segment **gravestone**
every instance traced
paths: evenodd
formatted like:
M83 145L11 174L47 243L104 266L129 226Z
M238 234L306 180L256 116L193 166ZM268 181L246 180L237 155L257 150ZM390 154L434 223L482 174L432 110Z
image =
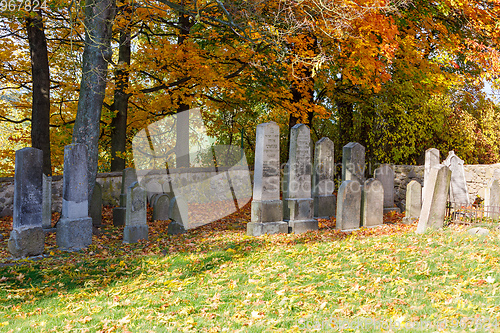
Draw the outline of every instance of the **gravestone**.
M449 194L451 203L459 207L463 206L467 207L470 203L468 190L465 175L464 165L464 161L460 159L457 155L455 155L454 151L450 151L447 158L443 163L446 166L450 169L452 173L451 177L450 190Z
M422 187L420 183L412 179L407 185L406 196L406 203L405 216L403 219L403 223L407 224L411 224L419 218L422 206Z
M113 226L121 226L125 224L126 206L126 202L127 190L129 186L133 183L137 181L137 176L136 172L134 168L125 168L122 173L122 179L120 199L120 206L113 209Z
M384 188L382 182L377 179L371 178L366 180L362 189L361 204L361 226L369 228L379 226L383 224L384 204Z
M360 144L356 142L351 142L343 147L342 166L342 182L349 180L355 180L361 184L364 182L365 164L365 147Z
M487 217L494 219L498 219L500 216L500 180L493 177L489 180L486 188L485 193L484 209Z
M153 221L160 220L168 220L169 218L169 211L170 199L169 195L165 194L162 194L157 196L153 202L153 210L152 217Z
M379 168L375 169L374 173L374 177L379 180L382 184L384 191L384 195L383 210L384 214L391 212L395 212L399 213L400 209L397 207L395 207L394 200L394 172L389 164L382 164Z
M13 220L13 229L10 234L8 242L8 248L13 257L17 258L29 256L34 256L42 254L44 249L45 234L42 228L43 184L43 154L41 150L34 148L24 148L16 151L15 158L14 195Z
M90 206L90 217L92 218L92 222L94 227L102 227L102 186L98 183L96 181L92 195Z
M451 178L451 170L447 167L441 164L432 168L427 179L422 207L417 228L417 233L424 233L429 228L439 229L439 228L443 227L447 201Z
M52 228L52 177L43 174L43 196L42 203L43 201L42 212L42 227L45 232L51 231L55 231L55 228Z
M430 172L434 166L436 166L440 164L440 151L435 148L431 148L426 150L425 155L424 177L424 183L422 191L422 203L423 201L426 193L425 188L427 181L426 179L429 179L430 173Z
M60 219L57 224L56 239L57 244L60 249L67 251L79 250L86 247L92 243L92 220L89 216L88 189L87 147L83 144L73 144L65 146L64 151L63 190L62 210Z
M251 205L251 221L247 225L247 235L252 236L259 236L265 234L288 233L288 223L283 221L283 203L280 199L280 145L279 126L274 122L258 124L256 134L256 144L254 170L253 199Z
M311 194L311 180L312 168L310 130L305 124L297 124L291 128L290 137L290 144L287 183L287 188L286 190L287 196L284 200L284 220L288 222L288 231L296 234L312 230L318 230L318 221L313 218L314 212L312 195Z
M339 230L346 231L355 230L359 228L361 224L361 186L359 182L355 180L347 180L342 183L338 191L337 200L336 229Z
M189 224L188 207L188 202L181 196L176 196L170 200L169 211L169 217L171 221L168 226L167 234L174 235L185 233Z
M336 198L333 193L335 188L334 178L335 174L334 149L334 143L328 138L324 137L317 142L315 146L315 150L312 182L314 205L314 218L328 218L335 216Z
M127 188L126 203L126 215L123 242L126 243L135 243L142 239L148 240L147 208L147 198L146 191L142 188L138 182L134 182Z

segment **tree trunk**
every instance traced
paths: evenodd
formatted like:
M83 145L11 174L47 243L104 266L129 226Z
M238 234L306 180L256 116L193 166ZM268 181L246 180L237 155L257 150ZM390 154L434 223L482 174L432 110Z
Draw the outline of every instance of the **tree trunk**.
M31 61L33 89L32 100L32 111L31 134L32 147L43 150L43 172L48 176L52 176L51 163L50 138L50 129L49 125L50 119L50 86L49 67L47 47L47 43L44 31L41 12L37 11L35 16L27 16L26 23L29 44Z
M101 112L104 98L107 79L108 62L111 58L111 53L110 44L112 29L112 24L115 13L115 0L87 0L85 6L85 44L83 56L83 66L82 75L77 113L75 123L73 130L73 143L81 143L86 144L88 151L89 204L91 198L96 179L98 166L98 142L100 134L100 124Z
M121 171L125 169L126 161L121 155L125 154L126 145L127 119L128 101L129 96L126 92L129 80L129 73L128 66L130 65L131 55L131 51L130 30L120 32L120 42L119 51L118 68L115 73L115 78L116 86L114 94L113 110L117 112L111 123L111 171Z
M354 111L354 107L353 103L344 101L337 98L336 103L338 112L339 130L340 141L342 147L353 140L352 131L354 124L353 115Z

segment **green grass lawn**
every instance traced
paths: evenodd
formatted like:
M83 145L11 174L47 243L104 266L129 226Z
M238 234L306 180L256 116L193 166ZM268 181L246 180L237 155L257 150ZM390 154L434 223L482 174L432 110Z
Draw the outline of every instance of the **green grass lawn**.
M108 219L101 235L94 237L92 246L84 252L64 253L56 250L54 234L47 238L46 251L47 257L41 260L12 262L8 258L5 239L0 242L0 332L280 332L332 331L362 332L399 331L414 332L455 331L476 332L500 331L500 281L500 233L490 224L491 235L484 237L470 235L461 227L451 227L422 235L415 234L415 227L389 223L377 229L363 229L349 235L333 230L333 221L322 220L320 231L299 235L277 235L255 238L245 236L248 209L231 217L178 236L166 236L166 221L150 223L150 241L131 245L121 244L122 228L113 228L109 222L110 210L106 211ZM8 239L8 220L4 219L1 231Z

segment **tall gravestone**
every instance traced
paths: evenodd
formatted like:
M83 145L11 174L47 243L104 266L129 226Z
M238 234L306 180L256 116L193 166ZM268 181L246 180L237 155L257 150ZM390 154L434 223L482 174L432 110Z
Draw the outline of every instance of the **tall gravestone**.
M189 226L188 203L182 196L176 196L170 200L169 211L169 217L171 221L168 226L167 234L174 235L185 233Z
M426 181L424 198L417 228L417 233L424 233L429 228L439 229L439 228L443 227L447 201L451 178L451 170L446 166L441 164L432 168Z
M424 183L422 193L422 203L425 198L425 194L426 192L425 187L430 176L430 172L434 166L436 166L440 164L440 153L438 149L434 148L431 148L426 150L425 155L424 178Z
M56 239L58 247L66 251L79 250L86 247L92 243L92 220L89 216L88 189L87 147L83 144L72 144L65 147L64 152L63 193L62 208L61 217L57 224Z
M142 239L148 240L147 208L147 197L146 190L142 188L138 182L134 182L127 188L126 203L126 216L123 240L124 243L135 243Z
M365 147L358 143L354 142L351 142L343 147L342 166L342 182L346 180L355 180L361 184L364 182L365 164Z
M485 190L485 194L484 209L487 216L493 219L497 219L500 218L500 180L493 177L488 182L487 186Z
M287 185L287 198L284 199L284 220L288 222L288 231L294 233L300 233L312 230L318 230L318 221L313 218L314 212L313 201L311 193L311 188L312 164L310 132L309 128L303 124L297 124L291 128L290 139L290 145L288 166Z
M259 236L265 234L288 233L288 224L283 221L283 203L280 199L280 145L279 126L274 122L260 124L257 126L254 171L253 198L251 205L251 222L247 224L247 235L254 236Z
M14 200L13 215L13 226L8 243L8 248L11 254L16 258L40 255L44 249L45 234L42 228L42 215L43 173L42 169L43 165L43 154L41 150L34 148L23 148L15 152Z
M361 204L361 226L369 228L379 226L383 224L384 204L384 197L385 189L383 186L382 182L377 179L369 178L371 179L366 180L362 189Z
M43 204L42 211L42 228L46 231L55 231L52 227L52 177L43 174L43 198L42 200Z
M379 180L382 184L384 192L384 198L383 207L384 213L395 212L400 212L400 209L397 207L395 207L394 200L394 172L389 164L382 164L379 168L375 169L374 173L374 177Z
M406 201L405 216L403 219L403 223L407 224L411 224L419 218L422 206L422 187L420 183L412 179L407 185L406 196Z
M450 202L455 206L465 206L465 207L469 206L470 202L468 190L465 176L464 161L455 155L454 151L450 151L447 158L443 163L446 166L450 169L452 173L451 177L450 190Z
M359 229L361 225L361 191L362 189L360 183L356 180L345 180L341 185L338 192L337 201L336 228L337 230L348 231Z
M137 176L136 172L134 168L127 168L123 170L122 179L120 199L120 206L113 209L113 226L121 226L125 224L126 206L127 189L133 183L137 181Z
M314 206L314 218L328 218L335 216L336 198L333 193L335 188L334 178L335 174L334 149L334 143L328 138L324 137L316 143L315 148L312 183Z
M94 186L94 189L92 195L90 206L90 217L92 218L93 226L96 227L101 227L102 225L102 187L97 181Z
M168 220L169 218L169 211L170 199L169 195L165 194L161 194L156 197L152 204L153 206L153 212L152 217L153 221L160 220Z

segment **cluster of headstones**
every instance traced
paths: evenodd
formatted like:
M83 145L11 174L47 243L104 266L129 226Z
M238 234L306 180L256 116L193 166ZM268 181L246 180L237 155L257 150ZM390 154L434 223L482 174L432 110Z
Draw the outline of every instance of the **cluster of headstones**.
M329 218L336 215L336 228L340 230L353 230L362 227L373 227L383 224L383 211L398 210L394 206L394 174L389 165L384 165L375 171L375 177L365 181L365 149L361 144L352 142L343 147L342 174L342 183L338 192L338 198L333 194L335 186L334 180L335 170L333 142L327 138L322 138L316 143L314 151L314 162L312 162L312 151L309 128L303 124L297 124L291 130L290 137L289 160L284 169L282 198L280 198L280 182L281 178L279 126L273 122L257 125L254 173L253 199L251 210L251 221L247 226L247 234L254 236L279 233L300 233L310 230L318 230L317 218Z

